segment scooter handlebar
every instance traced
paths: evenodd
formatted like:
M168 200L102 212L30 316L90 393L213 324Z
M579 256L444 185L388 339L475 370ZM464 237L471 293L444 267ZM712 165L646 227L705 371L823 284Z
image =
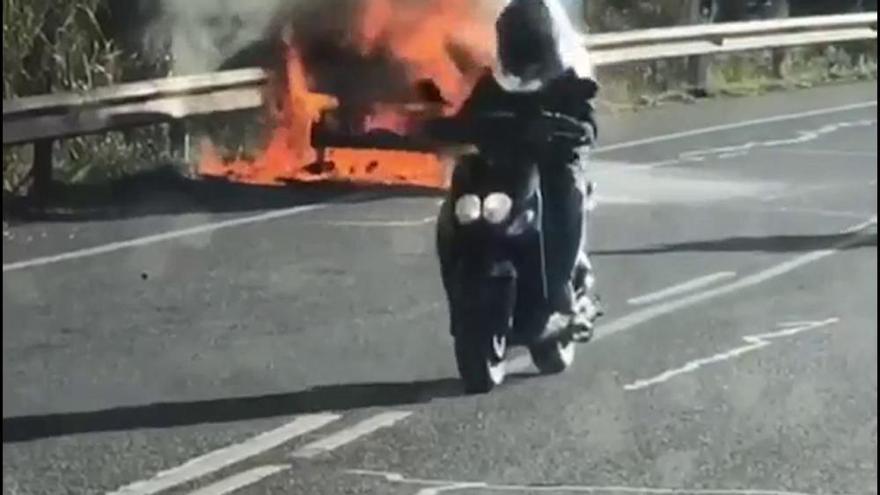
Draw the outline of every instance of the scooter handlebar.
M592 139L589 127L576 119L560 113L544 112L537 116L527 117L510 112L494 112L474 115L435 119L428 122L425 127L425 132L431 139L462 144L479 144L486 141L510 139L511 135L520 135L528 141L536 144L563 141L575 144L590 144Z

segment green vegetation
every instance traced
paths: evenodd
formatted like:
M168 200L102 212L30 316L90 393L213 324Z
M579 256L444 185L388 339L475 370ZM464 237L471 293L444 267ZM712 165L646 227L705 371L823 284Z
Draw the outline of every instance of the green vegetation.
M138 66L140 60L135 55L123 53L105 33L99 20L104 12L104 0L3 0L3 99L37 94L85 90L118 82L126 71ZM112 133L67 140L56 144L56 176L60 182L77 182L103 180L122 176L166 158L163 154L167 143L166 131L159 126L122 133ZM4 194L22 194L28 190L32 146L4 147Z

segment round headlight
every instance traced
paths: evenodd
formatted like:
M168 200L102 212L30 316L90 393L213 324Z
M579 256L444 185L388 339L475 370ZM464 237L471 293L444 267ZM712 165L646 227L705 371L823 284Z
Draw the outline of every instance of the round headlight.
M483 203L483 217L490 223L495 224L499 224L505 221L510 215L513 204L512 198L506 194L502 193L492 193L486 197Z
M472 223L478 220L481 215L481 203L479 197L472 194L467 194L460 197L455 204L455 215L459 223L464 225Z

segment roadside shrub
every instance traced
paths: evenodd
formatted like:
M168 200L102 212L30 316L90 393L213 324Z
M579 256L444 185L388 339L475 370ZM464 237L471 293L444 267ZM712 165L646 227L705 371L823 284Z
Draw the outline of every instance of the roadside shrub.
M86 90L119 82L126 70L131 70L142 63L136 54L124 54L106 34L99 19L104 15L105 0L3 0L3 99L39 94ZM163 125L124 133L111 133L66 140L56 144L57 174L59 179L72 181L111 177L127 173L147 162L163 157L156 151L166 149L167 136ZM27 191L32 151L30 146L4 147L4 194L21 194Z

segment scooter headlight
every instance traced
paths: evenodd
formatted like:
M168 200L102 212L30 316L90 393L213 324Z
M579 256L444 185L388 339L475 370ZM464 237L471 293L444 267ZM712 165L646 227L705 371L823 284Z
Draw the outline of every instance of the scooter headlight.
M494 224L499 224L507 220L511 212L513 204L512 198L506 194L502 193L492 193L487 196L483 202L482 213L487 222Z
M460 224L465 225L475 222L481 217L481 202L478 196L471 194L467 194L460 197L455 204L455 216Z

